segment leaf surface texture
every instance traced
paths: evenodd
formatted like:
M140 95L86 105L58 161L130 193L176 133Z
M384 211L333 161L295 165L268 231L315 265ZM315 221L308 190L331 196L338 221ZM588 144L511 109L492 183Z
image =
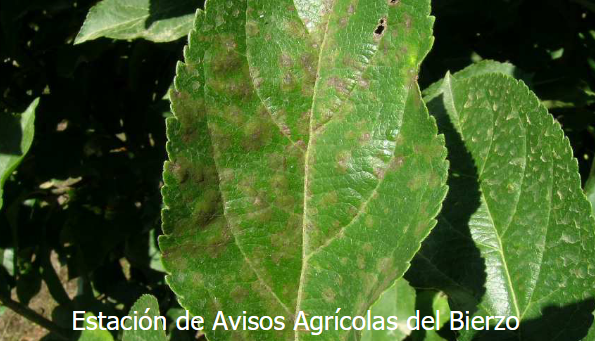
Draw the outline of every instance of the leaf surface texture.
M406 271L422 240L428 235L446 192L447 166L443 139L438 136L434 120L429 117L416 82L419 66L432 44L429 1L339 0L325 2L325 10L310 14L317 1L214 1L207 2L206 12L198 12L183 62L178 66L172 105L175 117L167 120L169 162L165 163L163 227L166 235L159 239L169 283L185 307L211 324L220 309L228 316L251 315L285 316L285 330L272 331L207 331L208 340L319 340L307 330L293 331L293 322L300 310L311 316L334 314L339 307L343 316L361 314ZM325 331L328 340L355 340L360 337L353 331Z
M127 40L141 38L156 42L166 42L176 40L187 35L192 28L194 13L201 3L197 0L103 0L91 8L85 21L75 40L75 44L104 37Z
M408 278L416 286L437 286L449 294L454 310L467 310L477 316L515 315L522 321L518 332L461 332L461 340L582 340L593 320L591 313L595 307L595 221L590 214L590 206L581 190L577 164L568 141L559 125L524 84L502 74L489 73L466 78L447 75L438 94L428 101L428 107L437 118L441 131L445 134L451 162L450 189L438 225L417 256Z
M123 336L123 341L166 341L167 339L165 332L163 323L161 321L157 321L158 325L156 328L155 323L155 317L160 316L158 301L153 295L142 295L134 304L131 308L128 316L136 317L140 320L143 316L149 317L153 324L152 324L150 329L146 330L139 329L125 330ZM124 323L126 328L130 328L133 327L133 321L127 319ZM148 321L145 317L142 324L146 328L148 325Z

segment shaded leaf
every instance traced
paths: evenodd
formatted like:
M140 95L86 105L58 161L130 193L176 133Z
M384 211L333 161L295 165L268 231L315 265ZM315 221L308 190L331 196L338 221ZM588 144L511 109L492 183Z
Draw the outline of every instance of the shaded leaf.
M455 340L454 335L448 330L450 315L450 310L447 297L444 293L433 290L417 289L416 303L416 307L420 312L420 319L422 319L426 316L432 316L435 322L438 321L440 325L434 324L433 329L427 330L422 329L413 331L412 337L406 341L434 341ZM441 336L447 333L449 337Z
M493 315L518 316L522 327L516 332L461 332L460 340L582 340L593 320L591 313L595 307L595 232L595 222L588 203L580 188L577 162L561 129L534 95L523 83L501 74L487 74L461 79L446 75L441 94L428 103L446 137L452 167L449 182L451 189L437 227L417 256L408 278L414 285L438 287L447 292L454 310L468 310L477 315Z
M16 115L2 113L0 117L0 136L3 136L0 140L0 209L2 206L3 186L7 179L16 168L30 148L33 140L35 129L34 131L35 111L39 102L39 98L36 98L22 114Z
M303 17L302 2L237 1L230 7L228 2L215 0L199 13L185 53L185 63L178 66L175 88L171 96L175 117L167 120L169 162L165 164L163 195L166 208L162 213L164 234L159 240L168 282L183 306L212 324L218 310L230 315L285 316L286 328L280 331L205 331L210 341L243 338L247 340L305 340L319 338L306 329L293 332L293 322L301 310L309 316L334 314L338 307L343 315L361 315L406 270L421 241L428 235L445 194L446 163L443 143L424 105L416 82L419 66L432 45L429 1L363 1L339 0L311 26ZM357 333L331 330L323 332L330 339L355 340Z
M35 263L29 265L28 269L17 276L16 285L16 289L17 295L19 302L25 305L28 305L29 301L40 291L42 278L41 274L39 270L39 266Z
M153 322L155 321L154 317L160 316L158 301L153 295L142 295L130 309L129 316L138 316L139 320L143 316L148 316ZM163 323L160 320L156 331L155 328L155 324L151 329L145 330L124 330L123 341L166 341L166 336ZM132 327L132 321L127 319L124 323L127 328Z
M86 19L75 40L76 45L84 42L102 37L127 40L141 38L156 42L166 42L176 40L187 35L191 28L195 11L202 3L198 0L177 0L173 1L163 0L103 0L91 8Z

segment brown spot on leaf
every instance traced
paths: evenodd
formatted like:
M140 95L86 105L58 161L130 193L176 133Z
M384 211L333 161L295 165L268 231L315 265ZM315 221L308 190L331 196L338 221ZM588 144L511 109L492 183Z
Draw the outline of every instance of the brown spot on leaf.
M343 151L338 154L336 158L337 162L337 166L339 170L343 172L347 172L349 166L349 162L351 158L351 152L349 151Z
M350 20L346 17L342 17L339 22L339 26L342 28L345 28L347 25L349 21Z
M386 169L381 167L375 167L374 170L374 175L380 180L384 178L386 171Z
M405 18L405 25L407 29L411 29L412 20L410 16L406 15Z
M358 269L362 270L366 268L365 261L365 260L364 256L360 254L361 255L357 255L356 266L357 264Z
M402 156L396 156L393 160L391 164L391 168L394 170L398 169L402 167L405 161L405 158Z
M246 23L246 32L247 36L252 37L258 36L260 32L260 30L258 24L253 20L248 20Z
M324 289L322 295L323 295L323 299L328 303L331 303L335 301L335 296L336 296L335 292L332 288L328 287Z
M292 66L293 64L291 57L288 53L283 52L280 57L280 65L286 68L288 68Z

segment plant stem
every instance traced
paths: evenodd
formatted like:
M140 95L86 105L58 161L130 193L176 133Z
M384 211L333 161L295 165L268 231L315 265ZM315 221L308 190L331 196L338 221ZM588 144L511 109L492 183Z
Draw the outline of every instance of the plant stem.
M1 293L0 294L0 303L7 307L28 320L39 325L54 334L58 337L65 340L70 340L70 332L59 326L53 322L47 319L28 307L24 305Z

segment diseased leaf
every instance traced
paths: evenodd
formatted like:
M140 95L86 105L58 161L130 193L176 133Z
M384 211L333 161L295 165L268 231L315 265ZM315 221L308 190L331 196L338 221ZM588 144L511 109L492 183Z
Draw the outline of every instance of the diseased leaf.
M3 200L3 187L6 181L22 160L28 151L32 143L34 135L34 131L35 111L39 102L39 98L36 98L22 114L15 116L3 113L0 117L0 208L2 208Z
M139 320L143 316L148 316L151 321L155 322L155 317L160 316L159 305L157 299L151 295L142 295L134 304L131 308L128 316L138 316ZM158 320L158 325L156 330L154 324L150 329L146 330L139 329L125 330L123 336L123 341L166 341L167 339L162 321ZM132 321L127 319L124 323L126 328L131 328L133 323ZM146 327L148 322L144 322L144 326Z
M218 310L230 315L285 316L285 329L277 331L242 331L206 330L208 340L299 340L320 339L307 330L293 331L293 322L303 310L308 317L333 314L341 307L341 315L360 315L401 276L431 228L444 196L447 167L442 137L438 137L434 121L428 115L416 82L419 66L432 44L429 1L337 0L329 9L312 16L312 28L304 18L307 2L279 1L234 1L208 1L206 12L198 12L185 54L185 63L178 66L174 92L170 96L175 117L167 120L169 162L165 164L163 195L166 208L162 212L164 235L159 239L168 281L183 306L212 325ZM329 340L357 340L355 331L324 331Z
M522 321L518 332L487 332L461 331L460 340L553 340L582 341L593 321L592 312L595 306L595 220L590 214L590 206L581 190L577 162L561 129L534 95L523 83L501 74L486 74L462 79L447 75L439 95L427 104L437 118L440 129L445 133L451 162L450 189L438 225L419 252L407 277L413 285L438 287L448 293L453 310L469 311L476 316L516 315Z
M592 165L589 177L585 185L585 192L592 206L592 211L594 216L595 214L595 160Z
M387 329L383 330L363 330L361 341L400 341L405 339L411 334L411 330L407 327L406 322L409 317L415 315L415 306L416 296L415 289L411 287L407 281L401 278L390 288L381 295L379 299L371 308L371 312L372 316L383 316L387 318L390 316L397 316L398 328L393 331Z
M166 42L176 40L187 35L191 29L195 11L201 4L201 0L102 0L90 9L88 15L75 40L75 45L102 37L127 40L141 38L156 42Z

